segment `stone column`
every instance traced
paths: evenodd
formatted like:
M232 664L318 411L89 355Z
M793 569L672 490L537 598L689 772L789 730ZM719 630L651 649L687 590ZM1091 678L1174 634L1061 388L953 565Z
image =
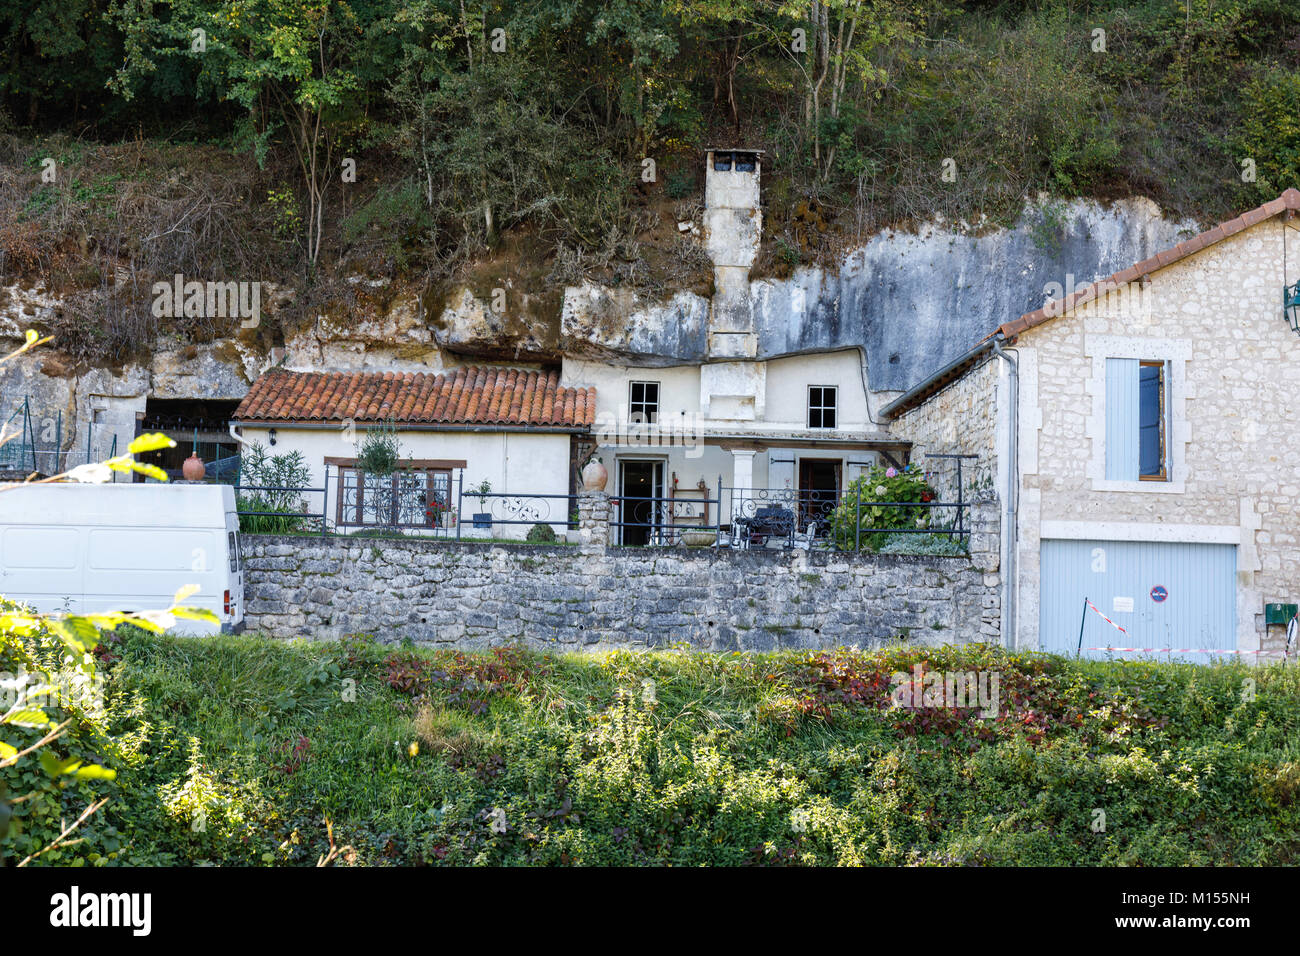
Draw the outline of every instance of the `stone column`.
M607 492L581 490L578 496L580 550L584 552L593 552L604 553L610 542L611 500Z
M984 592L982 596L980 640L995 644L1002 640L1002 587L1003 581L1000 567L1001 545L1000 513L997 498L973 502L969 505L967 518L971 530L970 543L970 559L973 566L982 573Z

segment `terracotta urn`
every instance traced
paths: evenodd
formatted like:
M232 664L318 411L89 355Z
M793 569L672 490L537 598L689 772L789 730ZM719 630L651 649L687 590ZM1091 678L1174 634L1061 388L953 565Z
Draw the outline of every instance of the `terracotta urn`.
M182 468L182 474L184 479L188 481L200 481L205 477L206 469L202 460L195 454L191 454L184 462Z
M592 460L583 467L581 473L584 489L588 491L603 491L607 485L608 474L604 465L599 460Z

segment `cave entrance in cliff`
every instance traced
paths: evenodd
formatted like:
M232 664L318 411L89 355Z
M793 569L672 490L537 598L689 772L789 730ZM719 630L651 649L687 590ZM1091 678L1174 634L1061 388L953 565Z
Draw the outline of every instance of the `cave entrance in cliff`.
M228 424L239 402L225 399L157 399L147 398L145 411L137 423L137 434L160 431L177 441L177 447L141 455L139 459L164 469L173 480L181 477L183 461L194 452L202 459L207 469L206 480L233 483L237 475L239 446L229 432ZM135 480L143 480L139 474Z

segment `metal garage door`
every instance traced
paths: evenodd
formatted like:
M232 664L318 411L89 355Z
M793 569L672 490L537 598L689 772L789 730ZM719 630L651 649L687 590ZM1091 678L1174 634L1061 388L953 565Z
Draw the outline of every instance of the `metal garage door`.
M1041 545L1040 596L1040 645L1044 651L1074 655L1079 640L1082 620L1083 647L1123 647L1234 650L1236 646L1235 581L1236 559L1235 545L1069 540L1044 540ZM1218 653L1173 654L1172 656L1202 662L1229 658ZM1086 597L1100 612L1128 631L1123 635L1092 611L1082 614ZM1084 651L1084 656L1107 657L1107 651ZM1132 658L1152 655L1114 654Z

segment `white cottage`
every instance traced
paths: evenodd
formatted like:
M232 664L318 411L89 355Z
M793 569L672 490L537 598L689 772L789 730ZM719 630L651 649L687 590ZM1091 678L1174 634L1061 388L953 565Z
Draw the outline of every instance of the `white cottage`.
M691 525L726 526L767 506L784 508L796 515L801 532L830 512L845 487L864 470L881 463L906 463L907 446L872 419L863 349L811 352L760 359L750 271L760 248L762 151L741 147L713 147L705 151L705 201L702 242L714 266L714 292L709 307L706 361L663 367L622 366L565 357L562 385L593 388L598 397L591 436L610 475L609 489L616 499L614 543L635 544L675 539L675 529Z
M906 463L908 445L872 422L861 351L854 349L757 361L727 362L654 368L618 366L565 358L562 383L573 388L590 387L596 397L591 436L610 475L609 489L619 501L617 543L635 544L655 535L658 526L646 527L647 500L668 499L659 510L665 522L729 525L735 516L769 504L783 504L799 512L802 525L828 512L848 483L879 463ZM693 500L711 501L708 513L687 503Z
M549 524L558 534L569 524L584 438L589 433L596 402L594 389L562 386L557 371L466 366L441 373L270 371L256 381L233 415L232 430L243 442L257 442L272 454L301 451L311 472L311 487L323 490L305 496L311 512L322 507L329 523L344 532L379 524L417 533L454 533L457 528L474 529L474 514L494 516L490 527L480 517L477 535L522 538L534 522ZM363 476L356 461L368 428L391 424L397 433L402 459L398 472L382 478ZM487 482L493 497L481 498L473 491Z
M896 436L916 442L914 454L956 451L980 455L976 479L999 497L1003 514L1003 634L1012 646L1100 656L1118 647L1140 649L1124 653L1195 660L1276 658L1285 652L1287 628L1300 602L1300 455L1290 444L1300 432L1300 225L1300 192L1290 189L1277 199L1011 322L959 360L882 409Z

